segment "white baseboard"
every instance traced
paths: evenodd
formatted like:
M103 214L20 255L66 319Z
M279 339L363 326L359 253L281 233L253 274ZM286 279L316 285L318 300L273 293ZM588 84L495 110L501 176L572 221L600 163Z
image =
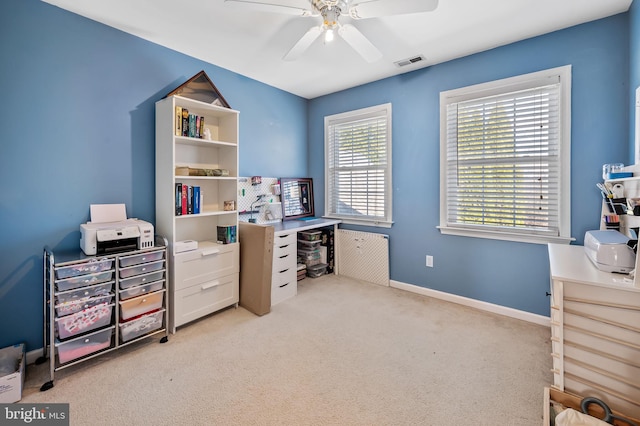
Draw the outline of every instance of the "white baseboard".
M26 354L26 363L29 364L34 364L38 358L40 358L43 354L43 348L39 348L28 352Z
M399 289L463 305L490 312L544 326L550 327L550 318L548 317L498 305L448 293L419 286L390 280L390 286Z

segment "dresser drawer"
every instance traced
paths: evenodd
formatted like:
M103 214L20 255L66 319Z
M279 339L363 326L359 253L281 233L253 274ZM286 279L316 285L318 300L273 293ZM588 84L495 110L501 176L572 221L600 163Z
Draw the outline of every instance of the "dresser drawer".
M297 245L297 233L293 232L294 233L275 235L274 238L274 253L279 249L286 249L291 246L295 247L294 248L294 252Z
M295 247L292 246L294 250L287 250L287 252L283 252L276 256L274 252L272 271L274 273L280 272L284 270L296 267L297 263L297 257Z
M271 301L272 306L276 304L292 297L297 294L297 272L295 268L290 268L284 272L278 273L274 273L272 276Z
M205 284L217 278L239 272L239 255L238 244L214 245L190 252L182 253L176 255L174 264L175 282L175 290L185 289L200 284Z
M233 304L238 303L239 299L239 274L235 273L227 276L221 277L196 285L180 290L175 292L173 304L174 316L174 327L187 323L203 316L217 311Z

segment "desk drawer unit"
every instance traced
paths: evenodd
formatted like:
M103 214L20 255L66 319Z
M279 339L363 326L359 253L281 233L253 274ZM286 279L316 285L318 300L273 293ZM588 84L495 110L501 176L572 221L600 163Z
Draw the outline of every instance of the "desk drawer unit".
M233 304L237 304L239 300L239 244L233 244L221 245L215 244L198 250L179 254L175 256L174 269L175 279L173 292L173 328L224 308Z
M604 287L569 281L554 280L552 286L551 318L552 322L552 342L554 362L554 387L581 395L595 396L603 400L612 408L635 417L640 417L640 292L621 288Z
M297 263L297 232L286 234L274 235L274 245L272 275L271 304L272 306L297 294L297 273L296 269Z

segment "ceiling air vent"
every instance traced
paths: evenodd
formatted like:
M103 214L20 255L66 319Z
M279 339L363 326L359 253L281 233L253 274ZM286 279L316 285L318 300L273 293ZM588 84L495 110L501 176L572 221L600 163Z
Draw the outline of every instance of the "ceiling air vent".
M425 57L422 55L418 55L420 56L417 56L401 60L394 62L394 63L397 67L401 67L413 64L425 60Z

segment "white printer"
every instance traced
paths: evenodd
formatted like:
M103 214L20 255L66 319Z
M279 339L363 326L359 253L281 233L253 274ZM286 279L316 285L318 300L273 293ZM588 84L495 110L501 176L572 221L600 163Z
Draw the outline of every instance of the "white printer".
M91 205L91 221L80 225L80 245L83 252L88 255L105 254L154 247L155 238L153 225L145 221L133 218L126 218L125 204L113 204L111 205Z
M598 269L608 272L623 273L630 273L635 267L636 255L632 248L627 245L629 238L618 231L614 230L596 230L586 232L584 240L584 249L587 256Z
M154 230L153 225L145 221L137 219L125 219L127 220L115 222L95 223L89 222L80 226L81 235L80 242L82 251L87 255L106 254L123 251L154 247Z

